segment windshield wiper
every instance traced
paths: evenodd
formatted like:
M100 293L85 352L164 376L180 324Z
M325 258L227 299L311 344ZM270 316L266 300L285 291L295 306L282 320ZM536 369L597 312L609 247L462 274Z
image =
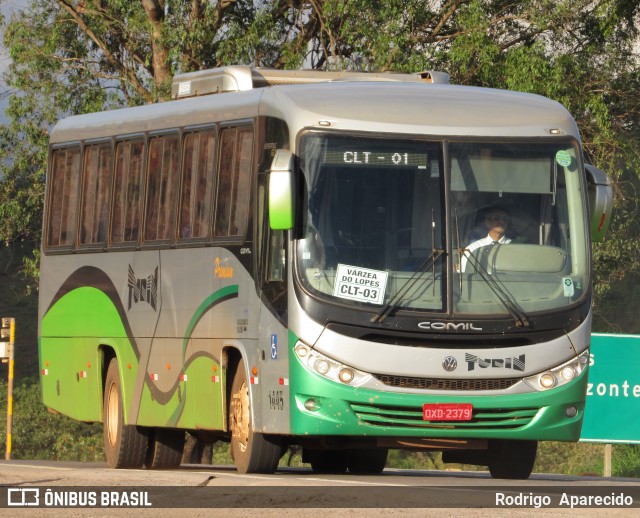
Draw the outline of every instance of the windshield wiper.
M483 264L472 254L467 254L467 263L471 264L494 293L500 302L513 318L517 327L529 327L530 324L526 314L519 306L514 298L501 284L495 277L491 275ZM461 249L459 253L464 253L465 249ZM503 246L498 244L492 246ZM460 275L462 278L462 271Z
M431 255L427 257L423 263L422 263L405 283L371 319L371 323L382 323L391 312L397 307L404 296L415 284L418 279L418 275L427 270L427 268L432 267L432 273L433 287L435 291L435 265L437 261L445 252L443 249L432 248ZM435 210L432 208L431 221L431 243L435 245L435 231L436 227L435 216Z
M419 279L419 274L424 272L430 267L435 265L436 261L446 252L442 249L433 249L431 254L426 259L403 285L382 307L370 320L373 323L382 323L391 312L397 307L404 296L415 284Z
M515 321L516 327L529 327L530 324L526 314L518 305L513 296L500 284L496 278L492 276L484 266L473 254L467 253L467 264L471 264L494 293L499 301ZM460 239L457 208L455 210L455 221L458 257L458 265L460 284L460 290L462 293L462 257L468 250L460 245ZM492 245L496 247L502 245Z

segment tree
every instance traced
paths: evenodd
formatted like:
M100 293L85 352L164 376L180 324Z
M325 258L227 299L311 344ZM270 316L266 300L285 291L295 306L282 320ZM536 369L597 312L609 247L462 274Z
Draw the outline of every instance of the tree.
M48 128L61 116L169 99L169 81L174 74L231 64L294 68L418 71L428 69L447 70L455 83L514 89L542 94L563 103L575 117L581 130L587 160L611 173L616 191L617 214L608 242L594 247L599 297L609 296L628 275L640 275L640 230L631 217L636 214L639 150L640 79L637 44L640 7L635 0L428 0L278 0L270 3L241 0L31 0L29 7L6 23L5 43L13 60L6 81L14 91L7 114L11 123L0 131L0 155L3 179L0 183L0 213L6 217L0 227L0 238L9 243L19 239L38 240Z
M5 79L12 91L5 115L10 123L0 128L0 164L2 175L0 183L0 240L12 245L23 241L36 250L40 239L47 151L48 130L63 116L164 100L169 97L171 76L176 72L194 70L238 62L269 64L279 58L282 66L287 60L277 51L288 37L284 27L289 23L287 13L294 0L273 6L257 7L245 0L224 0L217 2L194 0L190 2L155 0L132 2L125 0L32 0L28 8L14 15L5 26L5 43L12 61ZM29 269L34 272L33 259Z

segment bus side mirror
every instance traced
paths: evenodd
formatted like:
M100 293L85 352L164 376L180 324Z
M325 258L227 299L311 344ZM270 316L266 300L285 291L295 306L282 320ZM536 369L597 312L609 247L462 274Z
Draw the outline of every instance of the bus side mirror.
M294 219L294 179L293 175L294 163L293 155L290 151L282 149L277 149L271 167L269 175L269 191L268 200L269 220L271 229L276 230L288 230L293 227Z
M588 186L589 209L590 219L591 238L593 242L599 242L603 241L606 235L611 218L613 203L613 199L612 188L608 177L603 171L589 164L585 164L585 169Z

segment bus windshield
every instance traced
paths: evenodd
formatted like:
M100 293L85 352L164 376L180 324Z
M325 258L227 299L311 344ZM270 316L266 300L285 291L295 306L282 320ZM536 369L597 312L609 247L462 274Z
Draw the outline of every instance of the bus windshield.
M357 306L376 312L382 308L470 315L519 315L560 308L580 298L589 281L588 244L585 233L585 205L576 145L570 141L547 143L516 142L445 142L308 133L301 138L300 162L305 181L304 235L297 245L298 276L309 291L334 302Z

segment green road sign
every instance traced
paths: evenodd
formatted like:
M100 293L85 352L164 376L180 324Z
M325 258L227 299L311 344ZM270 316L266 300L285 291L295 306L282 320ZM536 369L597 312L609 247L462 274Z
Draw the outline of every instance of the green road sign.
M612 443L640 443L640 336L629 335L596 334L592 334L590 368L585 413L580 441Z

